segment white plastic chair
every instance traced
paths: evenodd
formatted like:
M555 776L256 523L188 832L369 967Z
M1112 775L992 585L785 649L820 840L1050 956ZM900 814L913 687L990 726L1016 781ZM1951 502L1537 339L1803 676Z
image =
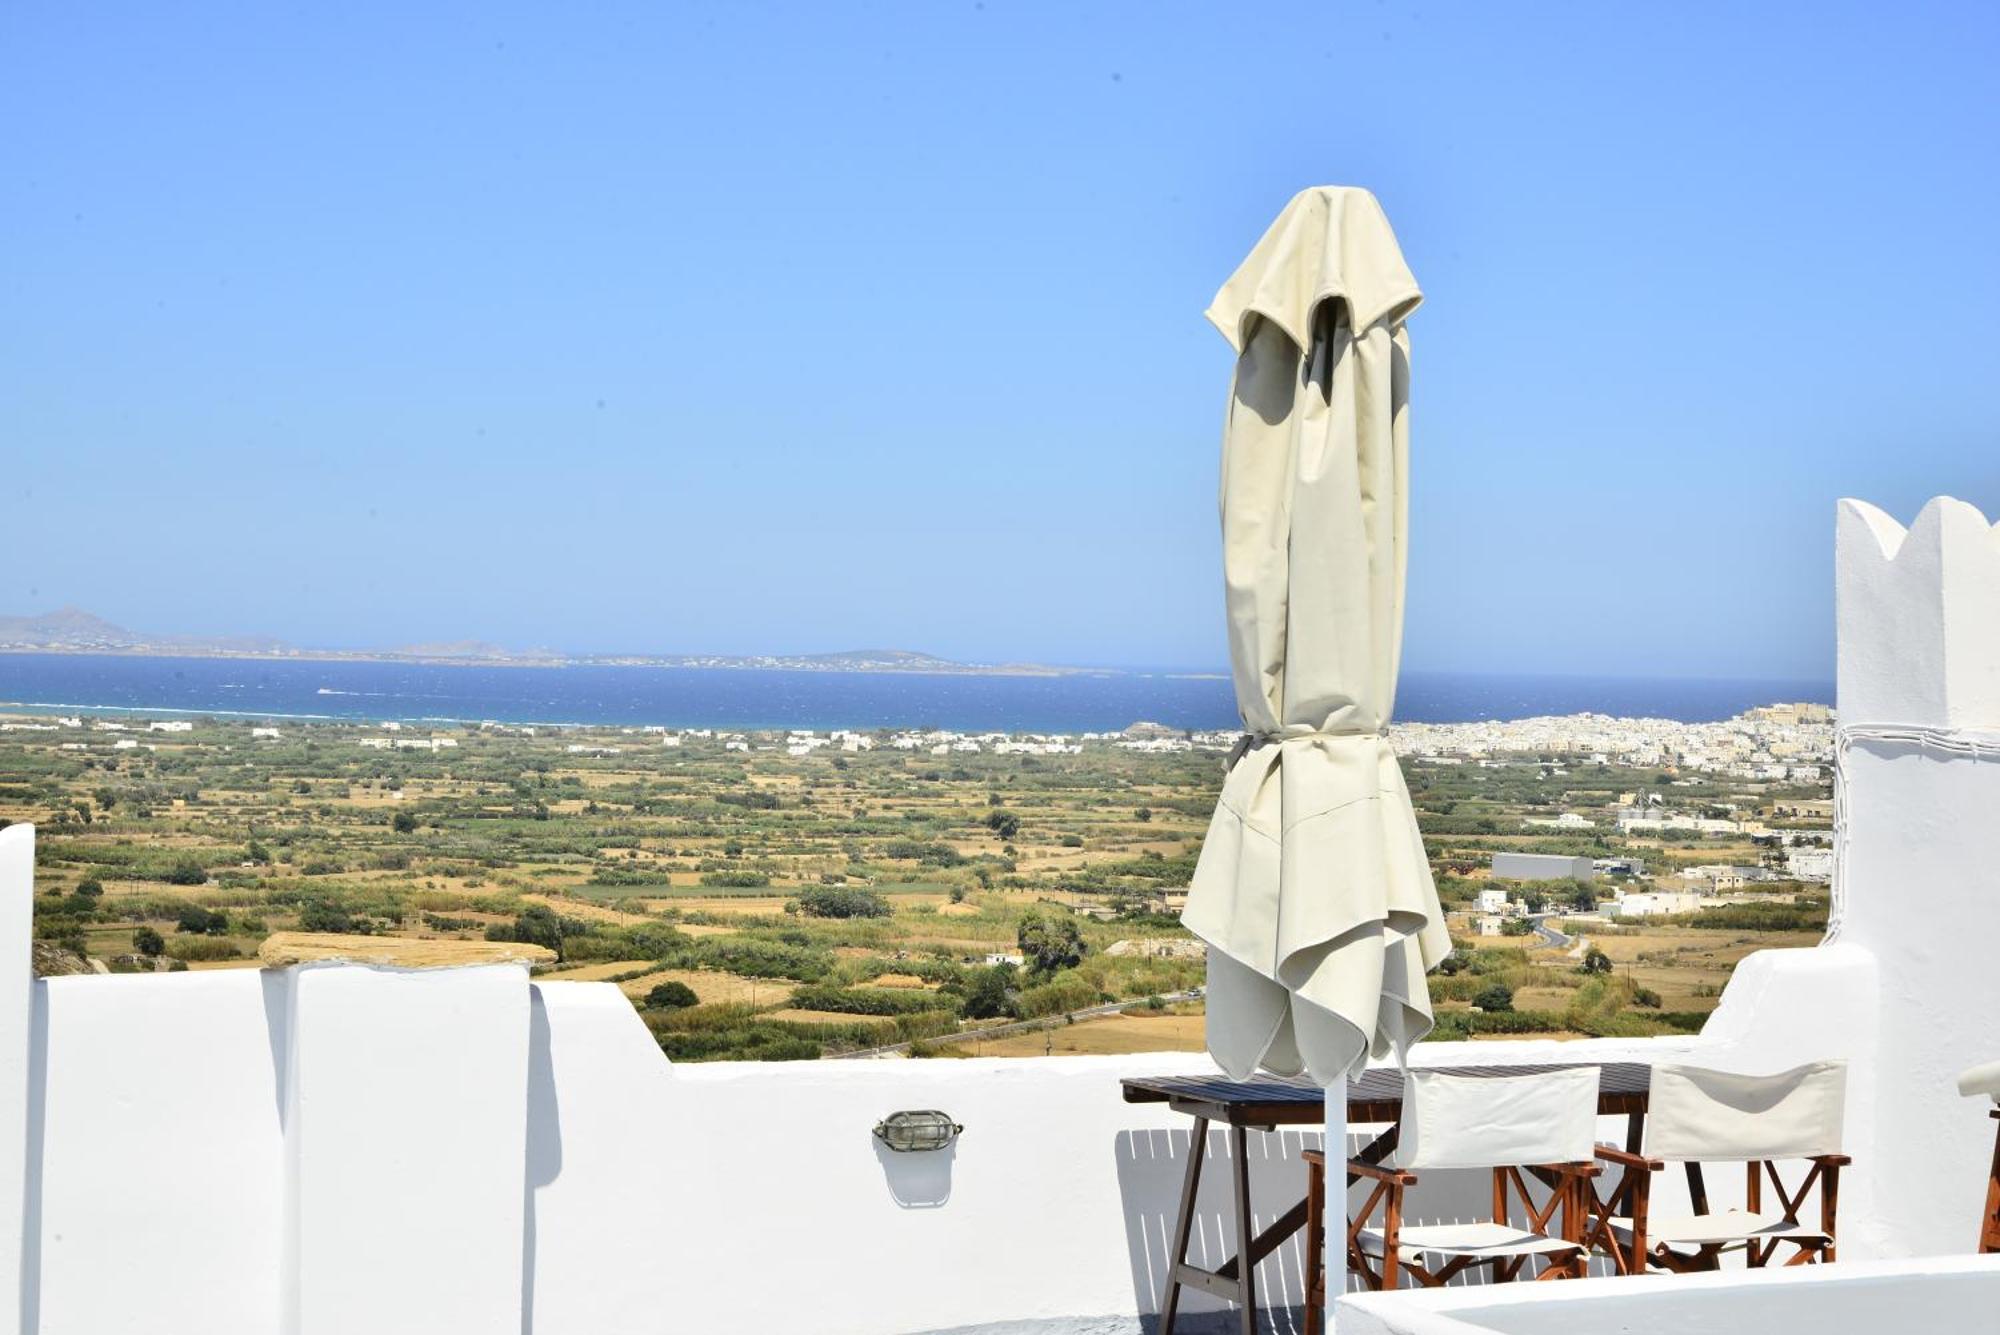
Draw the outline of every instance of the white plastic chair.
M1495 1280L1510 1281L1537 1258L1543 1265L1536 1279L1580 1277L1586 1265L1582 1234L1588 1178L1598 1171L1592 1159L1600 1077L1596 1066L1513 1077L1467 1077L1424 1071L1406 1071L1396 1149L1384 1167L1349 1159L1348 1182L1367 1178L1375 1186L1347 1229L1350 1266L1371 1289L1394 1289L1405 1272L1425 1286L1440 1286L1468 1267L1491 1266ZM1490 1169L1494 1177L1494 1219L1471 1223L1412 1225L1403 1223L1404 1192L1427 1170ZM1549 1184L1547 1199L1537 1207L1522 1172L1526 1170ZM1512 1223L1512 1196L1519 1196L1524 1226ZM1369 1224L1378 1206L1384 1207L1380 1225Z
M1981 1254L2000 1253L2000 1129L1997 1129L1994 1157L1989 1181L1979 1247ZM2000 1060L1973 1067L1961 1074L1958 1081L1959 1092L1966 1097L1985 1097L1991 1099L1995 1106L1990 1116L2000 1120Z
M1600 1145L1596 1157L1624 1169L1607 1196L1592 1199L1587 1241L1613 1259L1619 1273L1643 1273L1649 1263L1671 1271L1716 1269L1724 1252L1743 1251L1750 1266L1764 1266L1783 1243L1798 1248L1786 1265L1833 1261L1839 1170L1852 1161L1840 1152L1845 1092L1845 1062L1826 1061L1763 1077L1679 1066L1658 1066L1652 1071L1642 1155ZM1681 1215L1656 1215L1650 1211L1650 1176L1671 1161L1684 1164L1693 1212ZM1744 1206L1711 1211L1701 1165L1716 1162L1743 1162L1747 1173ZM1787 1187L1776 1167L1779 1160L1805 1160L1812 1165L1795 1190ZM1818 1226L1800 1222L1801 1208L1815 1186L1819 1188ZM1766 1177L1780 1208L1763 1207Z

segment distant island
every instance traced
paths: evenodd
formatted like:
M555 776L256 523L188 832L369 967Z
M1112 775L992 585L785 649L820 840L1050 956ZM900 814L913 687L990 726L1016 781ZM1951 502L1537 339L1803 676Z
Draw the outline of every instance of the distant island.
M49 613L26 616L0 615L0 654L107 654L166 657L425 663L442 665L543 667L579 665L807 671L1039 676L1126 675L1119 669L1065 667L1022 663L992 664L966 663L912 650L868 649L792 655L644 654L573 654L551 649L516 650L481 641L459 641L411 645L388 649L304 648L269 637L153 635L129 630L82 609L68 606Z

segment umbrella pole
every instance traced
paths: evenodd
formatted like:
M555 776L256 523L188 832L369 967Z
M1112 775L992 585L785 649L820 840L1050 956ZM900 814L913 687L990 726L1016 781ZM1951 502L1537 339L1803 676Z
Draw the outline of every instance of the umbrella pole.
M1325 1332L1335 1335L1334 1310L1338 1297L1346 1291L1347 1273L1346 1239L1347 1217L1346 1171L1348 1130L1347 1107L1347 1078L1341 1075L1326 1089L1325 1180L1322 1213L1324 1240L1322 1263L1323 1290L1325 1297Z

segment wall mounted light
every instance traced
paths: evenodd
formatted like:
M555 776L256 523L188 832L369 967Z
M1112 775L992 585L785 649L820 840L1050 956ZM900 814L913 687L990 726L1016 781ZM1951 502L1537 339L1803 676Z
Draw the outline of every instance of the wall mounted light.
M873 1128L873 1134L891 1150L898 1152L916 1152L942 1150L951 1146L964 1128L940 1110L903 1110L889 1115Z

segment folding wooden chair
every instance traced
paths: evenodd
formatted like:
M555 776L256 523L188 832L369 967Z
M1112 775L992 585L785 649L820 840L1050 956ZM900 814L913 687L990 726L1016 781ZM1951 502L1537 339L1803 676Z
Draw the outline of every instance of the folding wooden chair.
M1491 1267L1495 1281L1513 1281L1532 1263L1540 1262L1539 1280L1582 1276L1586 1259L1582 1230L1587 1213L1588 1179L1599 1171L1591 1160L1600 1075L1594 1066L1516 1077L1463 1077L1423 1071L1407 1071L1395 1150L1384 1167L1350 1158L1346 1166L1345 1184L1372 1183L1364 1205L1345 1229L1349 1266L1371 1290L1395 1289L1405 1274L1422 1286L1438 1287L1472 1267ZM1492 1219L1470 1223L1415 1225L1405 1223L1405 1194L1425 1170L1484 1169L1492 1172ZM1325 1155L1308 1151L1307 1333L1317 1335L1325 1305L1323 1266ZM1517 1203L1522 1224L1513 1223Z
M1610 1258L1619 1274L1642 1274L1649 1265L1676 1272L1717 1269L1722 1254L1742 1250L1750 1266L1766 1266L1783 1243L1796 1249L1785 1265L1834 1261L1839 1171L1852 1161L1839 1152L1845 1092L1845 1063L1823 1061L1771 1076L1747 1076L1689 1067L1663 1066L1654 1068L1641 1155L1600 1144L1596 1157L1622 1170L1603 1196L1591 1191L1586 1239L1593 1249ZM1651 1175L1673 1161L1684 1164L1693 1213L1662 1216L1651 1211ZM1741 1161L1747 1170L1744 1207L1711 1210L1702 1164ZM1810 1165L1795 1188L1786 1186L1777 1162L1800 1160ZM1801 1222L1806 1201L1818 1189L1818 1224ZM1765 1209L1766 1179L1777 1202Z
M2000 1253L2000 1128L1996 1128L1996 1142L1987 1190L1979 1247L1980 1254ZM2000 1061L1969 1068L1958 1078L1959 1093L1968 1097L1989 1097L1995 1105L1990 1115L2000 1121Z

